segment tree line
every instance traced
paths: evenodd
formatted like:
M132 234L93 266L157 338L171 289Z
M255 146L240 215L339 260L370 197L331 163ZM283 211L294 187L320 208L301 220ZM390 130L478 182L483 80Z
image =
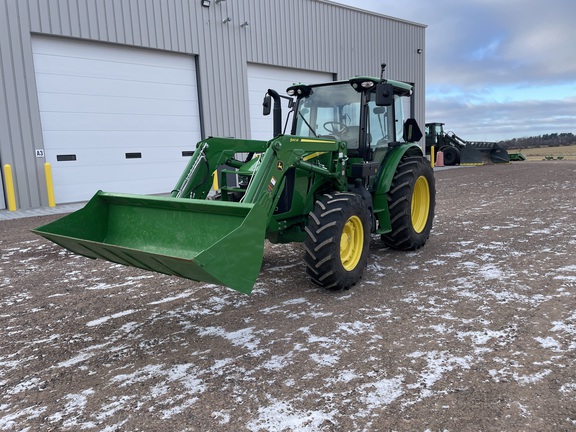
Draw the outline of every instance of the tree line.
M504 140L497 143L504 149L512 148L513 149L539 147L548 147L565 146L576 145L576 136L572 133L554 133L550 134L545 134L537 136L518 138L514 138L510 140Z

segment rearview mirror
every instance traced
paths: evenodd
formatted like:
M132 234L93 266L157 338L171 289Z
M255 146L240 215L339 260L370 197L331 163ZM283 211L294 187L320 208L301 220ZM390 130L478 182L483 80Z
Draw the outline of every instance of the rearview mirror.
M384 83L379 83L376 87L376 93L375 102L377 106L391 106L394 100L393 97L394 88L392 84Z
M271 96L268 94L265 95L262 105L263 107L263 115L266 116L270 114L271 112Z
M403 131L403 138L405 142L416 142L420 141L423 135L415 119L410 118L405 121Z

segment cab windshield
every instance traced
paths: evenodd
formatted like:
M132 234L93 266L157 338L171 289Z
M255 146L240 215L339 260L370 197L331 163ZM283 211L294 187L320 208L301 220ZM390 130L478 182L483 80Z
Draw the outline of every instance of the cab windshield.
M341 133L347 129L360 126L360 116L361 94L354 90L349 83L343 83L341 84L313 87L310 95L301 101L298 108L298 113L296 117L296 134L302 136L309 136L338 138Z
M403 121L403 108L400 97L396 96L394 106L384 107L376 106L374 98L355 90L347 81L343 83L312 87L311 95L299 101L294 131L295 135L313 137L337 139L347 142L349 151L358 149L360 145L362 125L364 121L366 131L364 147L374 149L387 146L389 142L397 141L398 138L395 133L395 124L394 111L399 118L401 126Z

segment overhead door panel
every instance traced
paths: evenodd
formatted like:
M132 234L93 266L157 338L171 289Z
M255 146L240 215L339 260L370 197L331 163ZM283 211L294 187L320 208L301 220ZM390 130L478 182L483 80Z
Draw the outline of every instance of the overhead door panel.
M300 82L310 84L333 81L333 74L329 73L289 68L284 68L273 66L257 64L248 64L248 83L251 125L251 138L255 139L268 140L272 138L273 127L272 116L264 116L263 113L262 101L268 89L272 89L276 91L281 95L286 95L286 89L295 83ZM283 114L283 127L287 112L287 100L282 100Z
M187 162L190 152L201 138L197 82L194 58L186 55L100 43L37 36L33 38L34 62L46 158L52 164L56 201L61 203L87 200L98 190L145 194L157 194L170 192Z

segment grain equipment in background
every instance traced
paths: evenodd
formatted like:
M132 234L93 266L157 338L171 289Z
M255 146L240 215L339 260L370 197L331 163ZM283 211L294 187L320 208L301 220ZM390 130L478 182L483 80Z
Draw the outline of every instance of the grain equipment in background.
M487 164L510 163L510 158L508 153L495 142L467 141L461 138L453 132L445 132L443 128L444 123L426 123L426 153L429 154L433 146L436 152L440 151L443 152L444 160L444 165L482 165Z

